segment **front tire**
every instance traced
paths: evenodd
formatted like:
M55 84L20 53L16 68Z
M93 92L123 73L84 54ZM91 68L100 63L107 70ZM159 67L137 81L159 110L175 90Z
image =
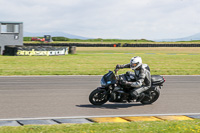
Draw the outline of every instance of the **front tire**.
M155 102L159 97L160 95L160 91L157 89L156 89L150 93L153 95L150 95L150 97L145 96L143 100L140 102L143 104L151 104Z
M106 91L107 90L101 89L96 89L90 93L89 98L90 103L92 103L94 105L101 105L107 102L108 101L108 97Z

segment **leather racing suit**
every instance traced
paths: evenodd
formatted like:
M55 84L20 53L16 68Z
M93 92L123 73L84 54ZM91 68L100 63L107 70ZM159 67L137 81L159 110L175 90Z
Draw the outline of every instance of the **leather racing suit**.
M151 86L151 78L150 69L148 65L147 64L143 64L135 70L135 77L136 81L135 82L131 82L123 81L123 84L131 87L134 88L131 92L131 96L135 99L137 99L144 91L148 90ZM117 68L120 69L127 68L131 68L129 63L124 65L117 65L116 69Z

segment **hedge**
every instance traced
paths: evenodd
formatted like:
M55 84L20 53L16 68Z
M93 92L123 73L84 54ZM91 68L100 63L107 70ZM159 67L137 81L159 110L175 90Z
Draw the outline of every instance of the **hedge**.
M55 41L69 41L71 39L64 37L52 37L52 40Z

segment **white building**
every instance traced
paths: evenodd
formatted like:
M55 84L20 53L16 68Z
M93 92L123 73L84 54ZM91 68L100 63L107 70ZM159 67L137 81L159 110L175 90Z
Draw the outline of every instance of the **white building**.
M4 46L7 45L23 45L23 22L10 22L0 21L0 48L1 46L0 54L3 54Z

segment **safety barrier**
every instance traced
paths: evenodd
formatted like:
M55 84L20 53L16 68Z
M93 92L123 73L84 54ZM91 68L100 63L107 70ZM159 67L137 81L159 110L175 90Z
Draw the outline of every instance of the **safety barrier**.
M120 47L121 46L120 42L119 44L94 44L80 43L25 43L22 45L27 46L64 46L71 47L69 46L84 47Z
M48 55L46 56L53 55L63 55L68 54L68 47L70 47L69 52L71 52L71 54L75 54L76 52L76 47L200 47L200 44L126 44L128 43L123 44L117 43L119 44L95 44L77 43L24 43L23 46L19 45L6 45L5 48L4 55Z
M124 44L123 47L200 47L200 44L169 44L165 43L167 44Z
M68 54L68 47L60 47L44 46L26 46L12 45L9 45L5 46L4 56L5 55L9 55L26 56L47 56L60 55L64 55Z
M129 43L121 44L122 43L114 44L97 44L81 43L24 43L24 46L66 46L70 47L68 46L86 47L200 47L200 44L177 44L165 43L149 44L144 43L138 44L127 44Z

